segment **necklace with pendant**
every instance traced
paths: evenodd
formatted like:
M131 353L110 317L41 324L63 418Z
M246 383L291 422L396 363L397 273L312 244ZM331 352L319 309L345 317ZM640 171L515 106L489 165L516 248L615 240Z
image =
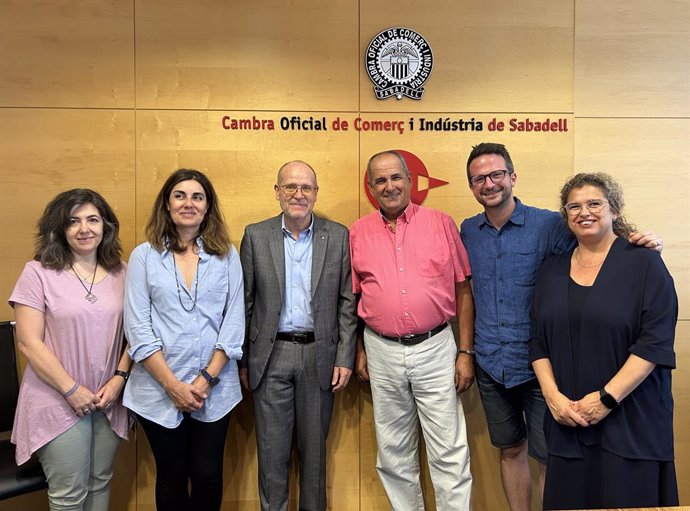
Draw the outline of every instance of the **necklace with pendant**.
M177 269L174 251L173 253L173 259L174 269L176 284L177 288L178 300L182 308L187 312L191 312L195 309L197 302L199 267L199 263L200 259L197 260L197 263L194 286L194 297L192 300L192 305L190 309L186 307L182 300L180 288L181 288L179 280L177 276Z
M92 304L97 301L97 296L94 294L92 292L95 280L95 276L97 272L98 265L96 265L89 288L88 289L84 283L84 280L76 270L70 262L70 267L76 276L77 276L80 283L86 292L87 292L84 298L90 303Z

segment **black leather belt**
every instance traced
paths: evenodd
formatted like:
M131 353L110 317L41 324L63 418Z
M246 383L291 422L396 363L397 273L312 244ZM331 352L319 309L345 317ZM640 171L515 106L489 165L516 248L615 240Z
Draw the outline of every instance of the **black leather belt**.
M311 343L315 341L314 332L278 332L276 335L276 340L287 341L292 342L296 344L307 344Z
M427 332L419 334L413 334L397 337L389 336L381 334L372 329L375 334L382 338L396 342L406 346L410 346L418 344L432 337L439 333L447 327L447 323L442 323L433 329Z

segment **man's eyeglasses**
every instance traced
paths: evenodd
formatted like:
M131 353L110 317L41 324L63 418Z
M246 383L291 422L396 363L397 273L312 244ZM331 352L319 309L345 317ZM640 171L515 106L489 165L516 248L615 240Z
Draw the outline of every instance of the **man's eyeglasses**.
M314 187L310 185L299 185L290 184L286 185L279 185L281 189L286 195L291 196L296 194L298 190L301 190L302 194L306 197L312 196L318 189L318 187Z
M470 184L474 187L478 187L483 186L485 182L488 177L492 183L496 184L500 182L504 179L507 174L512 174L512 172L508 170L502 169L504 170L495 170L487 174L481 175L475 175L470 178Z
M583 203L576 202L566 203L562 208L568 215L573 216L578 215L581 211L583 206L587 208L590 213L597 213L601 211L604 205L608 203L608 201L601 199L593 199L587 201Z

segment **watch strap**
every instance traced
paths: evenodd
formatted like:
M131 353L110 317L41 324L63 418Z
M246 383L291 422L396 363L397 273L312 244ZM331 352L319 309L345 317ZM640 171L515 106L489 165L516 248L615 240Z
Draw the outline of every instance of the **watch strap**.
M200 374L205 378L208 383L210 387L214 387L216 385L220 382L220 378L212 376L207 370L205 367L201 372Z
M619 406L619 404L613 396L607 392L602 388L599 392L600 400L608 409L613 409Z
M114 376L121 376L125 381L125 383L128 379L130 374L129 371L116 370L114 373Z

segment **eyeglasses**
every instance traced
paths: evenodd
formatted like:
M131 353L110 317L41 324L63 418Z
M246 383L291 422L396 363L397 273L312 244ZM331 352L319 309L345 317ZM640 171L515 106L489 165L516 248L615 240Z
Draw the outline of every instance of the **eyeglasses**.
M600 212L604 205L609 203L607 200L601 199L592 199L585 202L586 203L573 202L565 204L562 208L568 215L573 216L578 215L581 211L583 206L587 208L590 213L596 213Z
M495 170L487 174L481 175L475 175L470 178L470 184L474 187L479 187L483 185L488 177L494 184L501 182L505 178L506 174L512 174L512 172L508 170L502 169L504 170Z
M318 189L318 187L314 187L310 185L299 185L290 184L286 185L279 185L281 189L286 195L291 196L295 195L299 189L302 193L306 197L312 196Z

